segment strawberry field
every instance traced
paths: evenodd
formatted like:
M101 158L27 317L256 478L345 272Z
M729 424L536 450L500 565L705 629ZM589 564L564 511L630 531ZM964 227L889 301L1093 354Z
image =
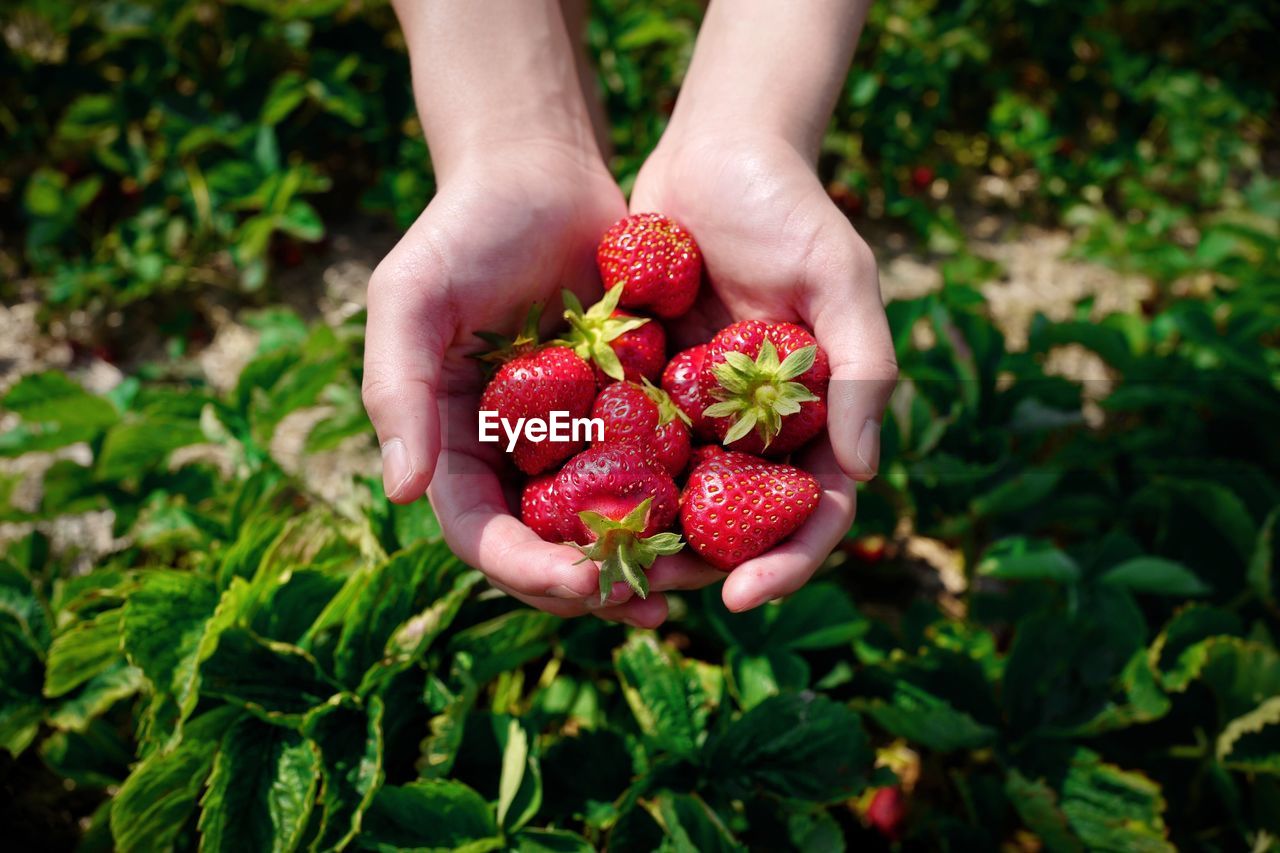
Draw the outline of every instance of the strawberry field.
M825 188L878 255L901 378L883 424L879 477L858 488L856 521L807 587L752 611L730 613L716 587L669 595L670 615L656 631L539 612L506 595L449 551L429 503L390 504L361 395L367 273L435 192L400 34L389 6L358 0L115 0L93 4L16 0L0 16L0 611L0 826L13 850L209 850L1267 850L1280 848L1280 153L1277 131L1276 10L1271 4L895 0L875 3L818 161ZM610 169L628 191L668 120L702 15L699 2L597 0L584 34L613 130ZM1062 241L1043 283L1013 262L1047 233ZM1086 287L1053 277L1066 270L1100 283Z

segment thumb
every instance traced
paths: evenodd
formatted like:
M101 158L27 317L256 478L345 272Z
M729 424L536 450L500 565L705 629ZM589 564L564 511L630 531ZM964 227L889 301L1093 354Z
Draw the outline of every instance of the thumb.
M879 467L881 421L899 375L893 344L880 293L878 275L873 255L859 237L848 227L849 242L832 257L817 266L809 289L811 305L808 312L813 321L815 336L829 356L832 372L828 395L828 430L838 466L851 479L865 481L874 478Z
M432 479L440 449L439 410L437 400L443 354L451 335L443 293L441 264L429 262L407 266L395 263L396 249L377 269L369 282L362 399L377 434L382 453L384 491L394 503L409 503L421 497Z

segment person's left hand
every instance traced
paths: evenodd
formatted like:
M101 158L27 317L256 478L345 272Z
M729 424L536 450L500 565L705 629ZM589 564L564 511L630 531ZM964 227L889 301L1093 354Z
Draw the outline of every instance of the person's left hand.
M728 609L739 612L795 591L805 584L848 530L855 515L855 483L873 478L878 468L880 420L897 378L895 355L881 299L874 255L844 216L828 198L810 163L788 142L762 134L723 139L713 134L682 138L669 131L639 174L630 203L631 212L657 211L687 226L702 250L707 277L694 312L671 325L672 351L706 341L728 323L746 319L798 322L811 328L832 366L827 432L802 453L797 463L817 476L824 491L817 509L800 531L771 551L732 570L721 593ZM693 573L697 557L687 551L658 561L654 571Z

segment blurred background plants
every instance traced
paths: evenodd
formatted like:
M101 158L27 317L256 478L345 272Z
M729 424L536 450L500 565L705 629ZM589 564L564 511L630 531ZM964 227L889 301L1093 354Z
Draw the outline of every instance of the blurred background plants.
M418 214L434 190L394 20L385 4L344 1L20 3L1 11L0 269L5 300L38 301L43 322L87 347L112 338L125 374L108 389L87 390L80 371L37 370L2 377L0 462L40 460L34 500L28 468L0 466L0 823L17 843L82 849L676 849L833 849L897 845L934 849L1272 849L1280 832L1280 656L1276 644L1280 444L1280 182L1276 178L1275 4L883 0L876 5L821 157L821 173L834 199L869 236L905 233L940 272L941 287L888 304L904 378L885 422L882 476L860 493L859 520L811 588L746 616L725 613L715 592L674 598L671 622L653 634L514 607L448 554L428 506L391 507L366 469L335 496L314 477L372 446L358 396L363 317L298 316L286 274L332 252L327 236L358 221L392 234ZM586 34L613 126L614 171L626 186L663 129L697 30L698 3L598 1ZM1013 333L996 322L982 284L1000 271L969 247L973 221L985 217L1071 229L1073 255L1139 275L1153 286L1124 314L1089 298ZM253 332L253 353L231 381L214 386L191 358L219 310ZM108 547L58 540L58 523L94 513L108 518ZM1054 367L1062 351L1086 352L1100 367L1086 379ZM287 431L298 448L284 461L278 444ZM167 347L122 347L152 335Z

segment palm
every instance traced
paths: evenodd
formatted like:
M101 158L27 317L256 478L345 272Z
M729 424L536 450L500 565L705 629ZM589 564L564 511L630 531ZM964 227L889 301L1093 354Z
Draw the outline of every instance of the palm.
M697 237L709 282L692 313L675 325L672 336L680 347L704 342L730 322L746 319L799 322L813 328L821 345L827 349L837 376L857 377L856 361L867 356L851 352L851 328L870 329L868 355L880 359L887 336L878 299L873 259L842 214L833 206L806 161L786 143L756 140L742 146L705 138L671 153L658 150L641 172L632 199L632 211L660 210L684 224ZM805 527L778 548L734 570L724 585L723 598L730 609L743 609L792 591L804 583L843 535L853 520L855 485L838 463L831 435L846 439L833 430L803 454L800 464L817 475L825 494ZM832 417L849 410L849 397L866 396L866 390L832 385ZM846 442L840 449L848 457L853 452Z

